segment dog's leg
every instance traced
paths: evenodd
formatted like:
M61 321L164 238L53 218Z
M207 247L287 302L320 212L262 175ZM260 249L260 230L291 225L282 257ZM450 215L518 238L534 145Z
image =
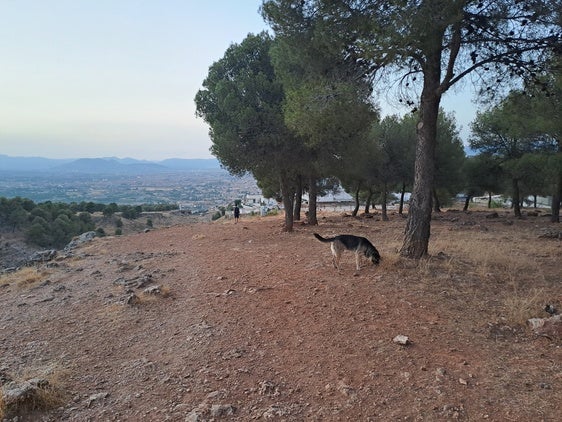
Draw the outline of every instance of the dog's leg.
M360 262L361 258L360 254L356 251L355 253L356 263L356 270L359 271L360 269Z
M331 244L332 258L333 264L335 268L339 270L339 266L340 256L339 251L334 244L334 243Z

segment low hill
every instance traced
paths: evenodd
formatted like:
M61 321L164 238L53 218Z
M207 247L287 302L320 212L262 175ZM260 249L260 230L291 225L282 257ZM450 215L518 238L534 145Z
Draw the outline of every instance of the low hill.
M130 158L107 157L101 158L55 159L51 159L40 157L14 157L0 154L0 171L9 172L39 172L62 173L101 174L146 174L163 173L173 171L189 171L212 170L221 169L217 159L184 159L176 158L157 161L138 160Z
M124 164L112 159L94 158L83 158L55 167L50 170L54 172L75 173L100 174L148 174L165 172L167 168L161 165L153 163L134 163Z
M486 212L449 212L436 215L432 224L431 258L418 261L403 259L397 255L406 220L395 213L387 223L375 215L359 218L321 212L319 226L296 225L294 233L281 233L282 216L244 218L236 225L232 220L178 225L124 236L95 239L38 267L6 275L0 279L1 373L5 412L17 386L43 391L36 402L46 408L26 411L23 404L6 418L20 412L20 420L64 421L103 420L139 421L268 420L303 421L473 420L558 421L562 399L562 341L556 333L534 334L525 324L530 317L550 317L544 310L546 302L561 309L560 264L562 251L559 241L543 235L559 228L543 217L513 218L509 212L492 215ZM314 231L324 235L350 233L368 237L384 257L380 266L366 265L356 273L353 253L345 253L340 271L332 267L330 248L313 237ZM393 341L399 334L408 338L402 345Z

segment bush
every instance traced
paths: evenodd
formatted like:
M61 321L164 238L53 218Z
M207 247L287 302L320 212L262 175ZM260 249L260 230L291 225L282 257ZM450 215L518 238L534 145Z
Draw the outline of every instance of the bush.
M122 235L122 230L121 228L117 228L115 231L115 235L118 236Z

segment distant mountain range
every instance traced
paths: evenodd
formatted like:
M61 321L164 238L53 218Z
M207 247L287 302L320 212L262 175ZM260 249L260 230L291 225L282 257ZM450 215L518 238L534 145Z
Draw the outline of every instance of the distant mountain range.
M208 170L216 170L221 168L217 159L183 159L175 158L158 161L137 160L130 158L118 158L114 157L102 158L56 159L51 159L40 157L14 157L0 154L0 171L15 172L40 172L76 174L104 174L113 175L124 174L128 175L139 174L152 174L181 171Z

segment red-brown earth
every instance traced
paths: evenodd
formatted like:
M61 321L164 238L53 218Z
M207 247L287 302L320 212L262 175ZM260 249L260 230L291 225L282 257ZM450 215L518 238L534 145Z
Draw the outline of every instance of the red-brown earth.
M429 260L413 261L398 256L406 219L393 213L388 223L378 218L354 218L333 213L320 214L320 226L296 225L293 233L282 233L282 216L244 218L236 225L232 220L178 225L120 237L97 238L41 268L42 280L29 287L7 280L0 288L1 372L17 380L37 376L51 377L65 398L57 408L20 416L18 421L206 421L210 420L351 421L426 420L557 421L562 413L562 343L558 337L536 335L514 318L518 307L530 302L535 317L548 317L543 308L547 300L559 307L562 298L561 240L538 237L546 230L561 230L542 216L515 220L507 213L488 220L485 212L448 212L433 218ZM329 247L313 238L313 231L325 235L351 233L369 237L384 258L380 266L366 265L356 273L352 252L344 255L340 271L332 267ZM160 286L161 295L141 293L150 285ZM398 335L408 336L409 344L403 346L392 341Z

